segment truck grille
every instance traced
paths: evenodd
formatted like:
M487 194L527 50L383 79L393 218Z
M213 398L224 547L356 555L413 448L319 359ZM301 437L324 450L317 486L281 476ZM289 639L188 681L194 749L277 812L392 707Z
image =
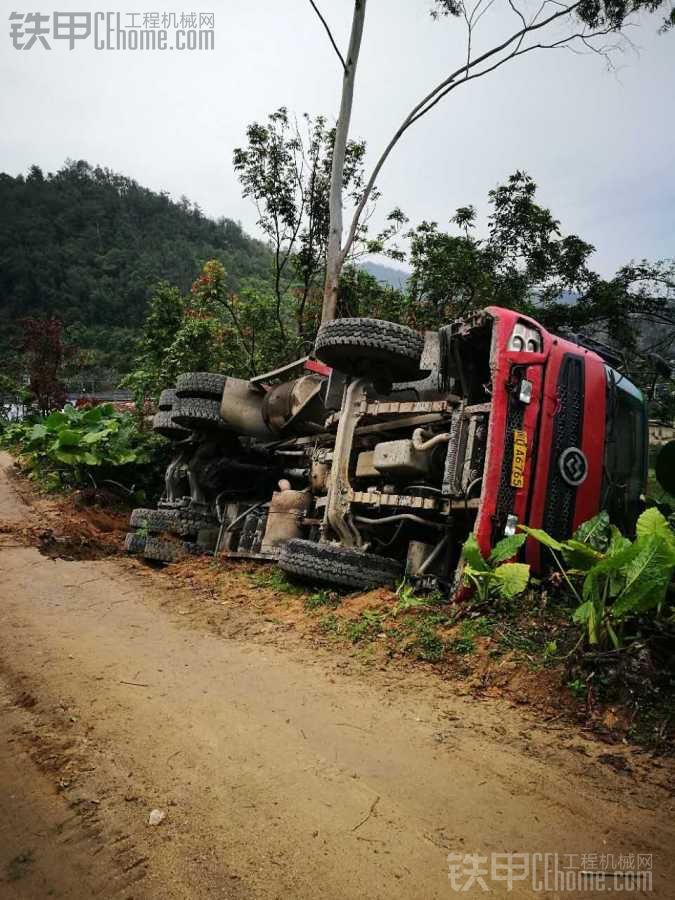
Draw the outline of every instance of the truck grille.
M505 431L504 452L497 498L493 535L495 539L502 536L508 515L512 513L513 509L516 489L511 483L511 477L514 447L514 431L523 429L524 407L513 393L510 397Z
M581 448L583 429L584 387L584 359L574 354L566 354L561 367L557 387L559 406L555 417L549 465L549 474L543 524L544 529L552 536L558 539L566 539L571 535L575 508L576 488L570 485L563 479L559 469L559 459L564 450L573 446Z

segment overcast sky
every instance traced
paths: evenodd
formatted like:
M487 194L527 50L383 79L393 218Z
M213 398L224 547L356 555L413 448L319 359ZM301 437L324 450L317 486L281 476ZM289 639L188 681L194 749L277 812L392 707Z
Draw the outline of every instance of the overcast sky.
M233 148L243 143L246 125L284 104L292 111L337 116L340 82L338 63L307 0L226 0L193 7L167 0L159 5L87 5L78 0L59 0L58 5L0 0L2 25L0 40L0 170L16 175L35 162L48 172L59 168L67 157L82 158L127 174L148 187L190 197L209 215L232 217L256 234L254 208L242 196L231 165ZM415 224L424 218L446 223L457 206L473 203L484 214L488 191L518 167L527 170L540 186L539 199L551 208L566 232L574 232L596 245L595 267L606 275L631 258L675 257L675 34L658 37L659 16L651 16L630 34L639 51L618 56L619 73L609 73L599 57L552 50L530 55L485 78L459 89L409 132L390 159L378 182L383 194L381 210L399 204ZM458 20L431 21L430 0L369 0L351 134L367 139L371 161L413 103L462 59L463 35ZM53 49L14 50L9 37L9 13L20 11L169 11L215 12L214 51L96 51L91 42L51 42ZM341 46L347 45L351 3L346 0L319 0ZM498 0L483 20L483 41L506 32L508 7Z

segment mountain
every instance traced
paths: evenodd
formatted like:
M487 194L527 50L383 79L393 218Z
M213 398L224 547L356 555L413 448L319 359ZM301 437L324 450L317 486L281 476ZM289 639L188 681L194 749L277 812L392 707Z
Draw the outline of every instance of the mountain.
M364 269L381 283L388 285L399 290L403 290L410 276L408 271L388 266L383 265L370 261L366 261L359 264L359 268Z
M104 349L111 339L116 346L125 333L135 331L143 321L148 294L153 283L164 279L187 292L205 260L216 257L224 264L231 289L236 290L242 279L253 276L268 277L270 256L266 245L247 236L238 224L224 217L215 222L205 217L197 206L184 198L175 203L166 193L153 192L123 175L80 161L67 161L61 170L46 175L34 165L26 177L0 174L0 351L9 344L18 318L54 314L65 323L67 334L74 334L80 345Z

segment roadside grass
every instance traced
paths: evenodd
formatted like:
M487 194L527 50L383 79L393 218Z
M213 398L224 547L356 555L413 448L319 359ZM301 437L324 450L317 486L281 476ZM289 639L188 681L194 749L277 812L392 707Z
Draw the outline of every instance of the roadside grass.
M482 615L474 619L466 619L460 622L457 637L452 640L449 645L449 649L453 652L462 655L474 653L476 649L476 638L481 637L489 637L492 633L492 626L486 617Z
M441 595L417 593L404 582L395 593L384 589L363 593L298 586L270 566L260 571L241 573L248 584L259 590L261 607L270 616L276 603L285 606L284 625L295 619L309 627L309 631L367 666L412 664L432 667L441 677L465 683L473 691L513 697L516 702L534 705L556 718L585 723L593 731L617 740L630 739L659 753L672 752L675 723L675 678L668 682L664 673L673 671L659 659L655 672L644 666L639 641L619 653L598 654L580 646L577 626L573 622L569 599L560 580L553 577L537 582L515 600L494 599L453 604Z
M341 597L337 592L329 590L321 590L304 598L304 606L307 611L315 611L324 609L337 607L341 601Z
M405 581L387 604L378 597L371 608L363 609L355 615L349 601L360 596L323 589L307 595L302 600L304 611L315 619L317 630L325 636L364 648L375 642L382 642L388 657L399 656L436 664L480 654L494 661L506 655L533 670L560 664L562 652L570 645L573 630L569 625L569 612L551 603L546 592L534 590L511 603L495 602L487 609L474 609L470 603L460 606L449 603L441 594L416 594Z
M345 634L348 640L355 644L364 641L371 641L379 635L382 629L383 615L372 610L365 610L356 620L348 621L345 626Z
M325 615L319 620L318 627L326 636L339 637L341 630L341 620L333 612Z
M305 590L300 586L288 580L283 572L276 567L258 572L250 573L248 577L255 586L268 589L282 594L299 596L305 593Z
M442 659L447 648L447 645L439 633L438 628L439 622L437 616L425 616L419 620L416 630L415 637L415 641L413 645L414 651L418 659L430 662L438 662Z
M520 704L528 704L550 717L580 723L607 740L632 740L659 753L672 753L675 730L675 676L667 658L671 631L664 632L659 643L646 644L651 632L640 633L622 650L596 650L580 643L578 626L572 619L574 608L560 576L533 580L531 587L513 600L474 597L457 604L438 594L417 592L405 582L395 591L379 589L362 593L296 585L277 570L267 566L254 572L239 570L252 592L252 602L269 617L277 605L284 608L283 625L301 624L303 630L367 666L422 666L432 668L442 678L463 684L465 689L478 696L507 697Z
M394 592L375 592L372 596L345 590L302 586L272 566L260 571L249 573L246 577L254 586L272 591L287 599L316 632L331 640L358 647L360 652L371 645L379 646L385 658L401 657L456 669L458 664L476 669L479 659L496 666L503 656L532 671L564 666L566 656L573 647L576 631L570 620L571 611L564 602L565 594L553 584L536 584L514 600L492 598L486 602L469 601L455 605L438 592L417 593L409 582L403 581Z

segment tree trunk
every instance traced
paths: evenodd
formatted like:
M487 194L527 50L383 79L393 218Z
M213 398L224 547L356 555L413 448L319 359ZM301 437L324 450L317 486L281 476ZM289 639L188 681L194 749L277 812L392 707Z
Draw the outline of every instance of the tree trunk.
M349 132L356 70L365 19L366 0L355 0L350 41L344 69L341 103L333 151L329 202L330 222L327 252L326 275L322 314L322 323L335 318L337 305L339 278L344 261L342 257L342 184L346 149Z

